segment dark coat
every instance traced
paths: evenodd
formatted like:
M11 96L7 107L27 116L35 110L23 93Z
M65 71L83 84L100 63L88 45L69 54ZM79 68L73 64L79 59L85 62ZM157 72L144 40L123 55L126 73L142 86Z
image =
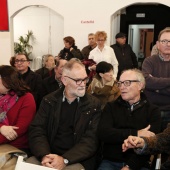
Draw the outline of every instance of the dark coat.
M55 78L55 74L54 74L50 77L48 77L43 80L43 88L42 86L43 90L42 89L43 96L44 96L59 89L60 88L58 83L56 79Z
M54 73L54 69L50 70L48 68L44 67L41 68L35 71L35 73L39 74L42 78L43 79L44 79L53 75Z
M81 52L84 58L84 59L88 59L90 51L91 51L95 48L93 48L89 45L87 46L85 46L82 50Z
M78 50L76 46L72 46L73 50L70 51L70 49L63 48L65 49L61 50L58 56L63 59L70 60L72 58L77 58L81 60L83 59L83 55L82 55L80 50L79 49Z
M131 46L128 44L124 44L123 46L118 44L118 43L115 44L110 46L112 47L114 51L119 64L118 67L118 76L119 78L120 74L123 70L135 68L138 68L138 64L136 55L135 54L132 50Z
M20 76L26 83L30 88L36 102L36 105L38 109L40 103L42 99L42 79L40 75L38 74L37 74L28 68L28 71L26 73L22 74L20 74Z
M136 170L138 170L145 166L145 165L148 161L150 157L149 155L142 156L140 155L136 155L136 154L133 149L130 149L126 152L122 152L122 143L123 143L125 139L127 139L129 135L137 136L137 132L142 129L146 127L150 124L151 126L150 131L156 133L160 132L161 122L161 117L159 109L155 106L149 103L146 99L144 95L142 93L140 102L134 106L134 110L132 112L130 108L130 106L127 102L122 99L121 96L114 102L109 103L106 105L102 114L101 120L99 126L99 137L104 143L103 155L104 159L106 159L115 162L124 162L128 165L129 165L131 169Z
M98 147L97 128L100 117L100 102L94 97L85 93L85 96L80 98L78 105L76 114L75 119L74 143L74 147L69 150L62 155L65 158L69 160L69 164L80 163L84 166L86 170L93 170L94 164L96 162L91 162L95 155ZM54 150L55 150L55 145L54 140L58 129L61 112L61 108L63 97L63 89L60 89L44 97L35 118L31 124L29 130L29 142L31 150L34 155L41 160L43 156L44 156L50 153L57 154Z

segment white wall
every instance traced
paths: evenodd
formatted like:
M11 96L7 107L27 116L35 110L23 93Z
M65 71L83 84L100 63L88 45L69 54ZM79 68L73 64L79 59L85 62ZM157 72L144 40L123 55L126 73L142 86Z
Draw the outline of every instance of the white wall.
M58 14L50 9L43 6L38 7L34 6L32 6L23 10L15 16L13 20L14 36L14 42L18 42L18 39L21 35L25 37L25 35L28 31L29 30L33 31L33 33L36 39L35 40L33 45L32 43L33 49L32 56L35 57L44 55L49 53L55 55L57 55L59 51L63 46L64 26L64 19Z
M108 39L107 43L110 44L112 34L116 33L117 30L112 26L112 22L111 18L116 12L125 7L137 3L147 3L151 2L159 3L159 0L149 0L151 1L145 0L142 1L138 0L127 0L129 1L122 0L116 1L110 0L104 1L106 0L76 0L72 1L68 0L31 0L27 1L19 0L8 0L9 13L10 23L10 32L0 32L0 64L9 64L9 59L13 52L13 46L12 48L13 40L13 30L12 26L13 20L12 18L23 9L32 5L42 5L47 7L51 9L57 13L63 20L63 34L59 37L66 36L70 35L74 37L76 41L76 43L80 49L87 44L87 36L89 32L95 32L99 30L105 30L108 34ZM161 3L165 5L170 6L170 0L162 0ZM60 47L61 47L61 40L57 40L57 45L56 49L52 48L57 51L57 47ZM90 23L84 23L84 21L95 21ZM45 50L40 47L39 50ZM48 47L48 42L45 41L47 44ZM41 43L43 42L38 42Z

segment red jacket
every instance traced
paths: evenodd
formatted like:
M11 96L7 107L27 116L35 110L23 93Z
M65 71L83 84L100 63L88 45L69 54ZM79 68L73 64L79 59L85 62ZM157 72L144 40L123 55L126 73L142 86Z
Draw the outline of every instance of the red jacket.
M0 144L5 144L7 143L12 145L18 148L28 148L28 140L27 136L28 131L28 127L32 120L34 116L36 111L36 107L33 95L30 93L26 93L24 96L20 97L14 106L7 112L7 116L9 121L9 125L12 126L16 126L20 128L14 131L16 131L18 135L18 136L15 140L11 141L10 141L4 137L1 133L0 136ZM2 125L3 124L0 124L0 128Z

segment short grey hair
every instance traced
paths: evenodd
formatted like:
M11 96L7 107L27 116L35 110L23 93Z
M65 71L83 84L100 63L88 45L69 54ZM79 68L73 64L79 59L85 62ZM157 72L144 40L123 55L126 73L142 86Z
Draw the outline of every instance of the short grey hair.
M129 69L125 70L120 74L123 74L125 72L131 71L135 73L136 75L137 80L141 82L143 85L142 90L145 88L146 82L143 74L141 70L134 68L136 69Z
M64 65L63 70L63 74L68 74L68 72L70 72L73 68L75 64L79 64L81 66L85 69L85 65L78 59L77 58L73 58L71 59Z
M47 62L49 57L53 57L54 59L54 56L50 54L46 54L48 55L43 55L42 59L43 57L43 61L42 65L45 66L46 62Z

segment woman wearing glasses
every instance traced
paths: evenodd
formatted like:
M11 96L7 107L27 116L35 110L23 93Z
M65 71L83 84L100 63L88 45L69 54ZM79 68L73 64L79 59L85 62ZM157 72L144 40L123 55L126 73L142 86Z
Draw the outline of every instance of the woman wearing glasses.
M4 65L0 67L0 144L9 144L22 150L30 152L29 151L27 133L28 127L34 116L36 109L35 103L33 95L29 92L31 90L18 78L18 74L14 67Z
M113 76L113 66L111 64L104 61L100 62L99 62L96 67L96 75L93 79L90 85L89 86L87 91L98 98L102 103L102 108L104 107L107 102L113 101L117 99L120 94L120 91L116 84L116 82Z
M107 38L107 33L103 31L97 31L95 35L96 43L97 41L97 46L90 52L89 59L91 59L97 63L102 62L100 61L105 61L111 64L112 64L112 65L114 69L114 76L115 80L117 78L118 68L118 62L115 55L114 50L110 47L106 45L105 45ZM91 66L88 68L91 70L96 70L96 64L95 64Z
M100 123L99 124L99 137L104 144L103 149L103 159L101 164L98 170L131 170L129 169L138 170L146 170L150 169L149 164L150 155L146 155L142 156L136 155L133 149L130 149L126 152L122 153L122 144L125 139L130 135L137 136L144 136L148 137L153 136L160 131L161 121L159 108L151 104L150 104L142 92L141 92L145 86L145 80L140 70L133 69L131 70L126 70L121 74L120 79L117 83L118 87L119 87L121 96L116 100L107 104L106 105L103 111Z

